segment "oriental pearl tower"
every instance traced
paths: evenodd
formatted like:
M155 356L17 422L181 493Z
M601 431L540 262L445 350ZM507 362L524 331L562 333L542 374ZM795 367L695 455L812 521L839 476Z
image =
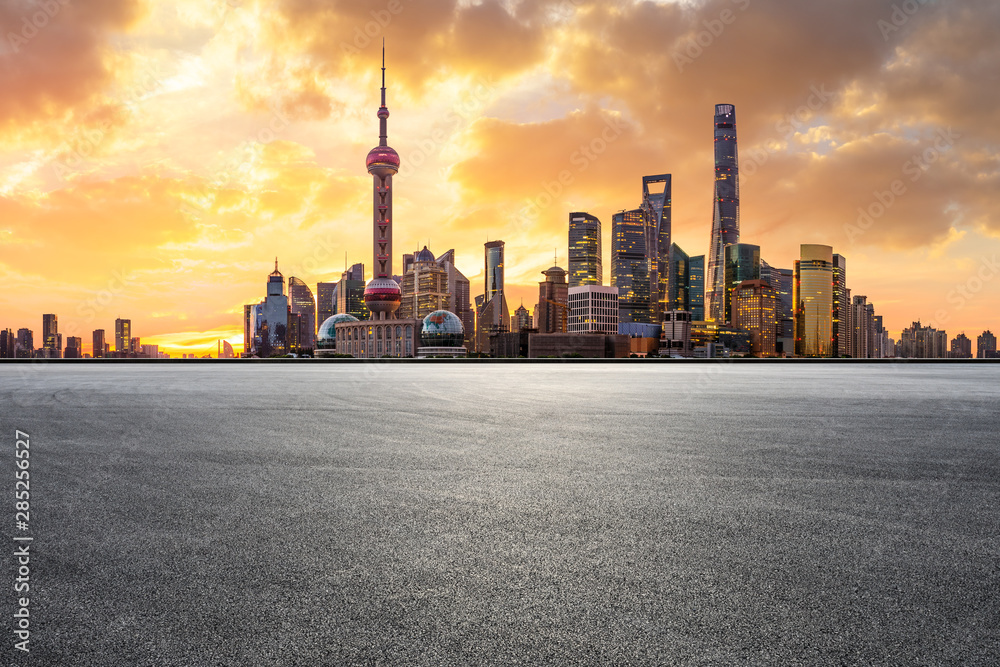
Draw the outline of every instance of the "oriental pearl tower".
M383 42L381 104L377 113L380 123L380 144L369 152L366 162L367 170L373 177L374 208L374 277L365 287L364 300L373 320L391 319L401 304L401 288L392 277L392 178L399 171L400 161L398 153L387 144L387 121L389 114L386 104L385 69L385 50Z

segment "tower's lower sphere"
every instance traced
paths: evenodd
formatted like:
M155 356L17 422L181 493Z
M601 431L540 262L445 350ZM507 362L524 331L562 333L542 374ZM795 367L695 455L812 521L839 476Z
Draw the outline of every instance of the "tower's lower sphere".
M374 278L367 284L364 294L365 304L374 317L380 314L392 315L399 308L401 301L401 290L399 284L390 278Z

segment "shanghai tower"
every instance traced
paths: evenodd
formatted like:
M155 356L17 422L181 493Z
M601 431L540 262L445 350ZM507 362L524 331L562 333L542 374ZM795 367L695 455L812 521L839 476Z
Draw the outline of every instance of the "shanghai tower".
M367 170L373 176L374 260L374 276L364 290L364 300L373 320L390 319L401 304L401 289L392 276L392 178L398 172L400 165L399 154L387 144L387 121L389 114L386 104L384 45L383 48L381 105L377 113L380 123L380 144L369 152L366 162Z
M708 265L705 278L706 286L706 317L719 322L724 316L723 310L725 281L725 246L739 242L739 182L735 106L728 104L715 105L715 132L714 143L715 165L715 178L713 204L713 220Z

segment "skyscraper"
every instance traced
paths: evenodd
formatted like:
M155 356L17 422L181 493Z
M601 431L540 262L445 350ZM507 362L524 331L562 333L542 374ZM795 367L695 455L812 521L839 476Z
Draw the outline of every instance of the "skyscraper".
M447 275L447 289L450 305L449 310L459 317L463 325L466 349L473 349L475 334L475 314L472 308L471 299L471 281L455 266L455 249L450 249L437 257L437 264L445 270Z
M288 298L285 294L285 286L283 276L278 269L278 262L276 257L274 270L268 277L266 298L254 311L255 326L254 343L254 353L263 358L276 354L285 354L288 349L288 326L290 310Z
M451 310L450 295L448 291L448 271L439 264L430 250L425 245L422 250L414 254L410 263L404 262L404 273L401 286L401 304L398 312L399 317L423 319L437 310Z
M11 329L6 329L1 331L0 332L0 358L15 358L15 335Z
M33 334L32 330L25 328L18 329L15 347L15 356L18 358L33 358L35 351L33 341Z
M831 246L808 244L802 244L800 251L801 259L794 262L793 300L795 305L795 356L822 357L830 356L832 352L833 270L833 254Z
M689 309L692 314L692 321L705 321L705 258L704 254L688 258Z
M340 281L334 284L333 297L333 314L349 314L361 321L370 318L370 313L366 305L364 296L366 285L364 278L364 265L359 262L343 273Z
M762 280L756 279L743 281L734 288L732 294L733 326L751 333L751 350L754 355L764 357L771 357L776 355L777 303L777 294L769 284Z
M316 311L317 327L317 332L320 325L335 313L336 293L337 282L319 282L317 285L316 295L317 303Z
M872 351L869 346L873 324L869 315L867 297L863 295L855 295L852 299L850 314L848 318L852 328L849 338L852 346L847 354L853 358L863 359L872 357Z
M387 144L387 120L390 115L386 105L385 66L385 54L383 45L381 105L377 113L380 123L380 144L370 151L366 160L366 167L373 180L373 225L374 229L373 266L374 276L366 287L364 295L366 305L373 320L391 319L399 306L401 297L400 285L392 279L392 237L393 203L392 178L399 171L400 161L398 153Z
M853 333L850 320L852 313L851 302L847 285L846 259L838 254L833 254L833 261L833 347L831 356L838 357L851 356L852 348L851 338Z
M532 328L532 318L530 312L526 309L522 303L514 312L512 319L511 328L511 332L519 332L525 329Z
M651 280L651 314L653 323L660 322L664 313L672 309L669 292L670 282L672 237L671 232L671 184L672 178L670 174L643 176L643 198L641 208L646 219L647 239L647 254L650 258ZM662 188L653 188L649 186L662 186Z
M603 280L601 225L600 220L596 217L584 212L574 212L569 214L569 286L574 287L582 285L601 285Z
M117 318L115 324L115 356L124 357L128 357L129 346L131 335L131 320Z
M671 231L671 174L643 176L642 201L639 208L613 214L612 253L612 286L619 288L620 323L656 323L661 314L669 310Z
M568 291L569 287L566 278L566 271L556 265L542 272L545 276L545 280L539 283L539 301L535 311L537 321L535 327L541 333L560 333L567 332L569 314Z
M724 256L725 246L739 243L739 184L737 138L735 107L730 104L715 105L714 133L715 179L713 197L713 219L706 275L706 306L708 318L717 321L724 317L724 283L725 277Z
M760 247L755 245L740 243L725 246L724 255L724 282L723 305L723 319L728 323L734 322L734 315L732 307L733 299L733 291L744 281L760 279Z
M64 354L64 358L71 359L78 359L83 358L82 338L78 337L67 337L66 346Z
M485 271L484 300L487 304L498 292L504 292L504 241L498 240L484 243Z
M973 358L972 351L972 341L963 332L951 341L951 352L950 356L954 358L969 359Z
M62 344L61 337L58 332L58 319L56 314L43 314L43 324L42 333L43 353L46 358L56 358L61 357L62 351Z
M291 313L297 315L301 318L298 339L293 346L300 349L315 349L316 315L316 304L312 291L306 283L295 276L289 278L288 288Z
M689 256L676 244L672 244L670 255L669 290L669 308L666 312L674 310L683 311L690 311L690 275Z
M990 330L986 330L981 335L977 337L977 358L983 359L986 358L995 358L997 351L997 343L996 336Z
M106 344L105 330L101 329L93 330L92 339L92 358L104 358L105 354Z
M613 229L611 282L619 291L620 323L652 323L651 298L652 267L650 258L647 254L647 226L642 210L636 209L615 213L612 218Z

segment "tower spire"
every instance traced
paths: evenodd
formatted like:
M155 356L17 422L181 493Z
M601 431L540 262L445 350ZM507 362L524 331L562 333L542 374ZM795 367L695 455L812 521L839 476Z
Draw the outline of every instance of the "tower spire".
M385 41L383 37L382 58L382 77L381 100L381 106L378 112L378 116L380 120L380 146L387 146L387 120L389 113L386 105L385 66Z

